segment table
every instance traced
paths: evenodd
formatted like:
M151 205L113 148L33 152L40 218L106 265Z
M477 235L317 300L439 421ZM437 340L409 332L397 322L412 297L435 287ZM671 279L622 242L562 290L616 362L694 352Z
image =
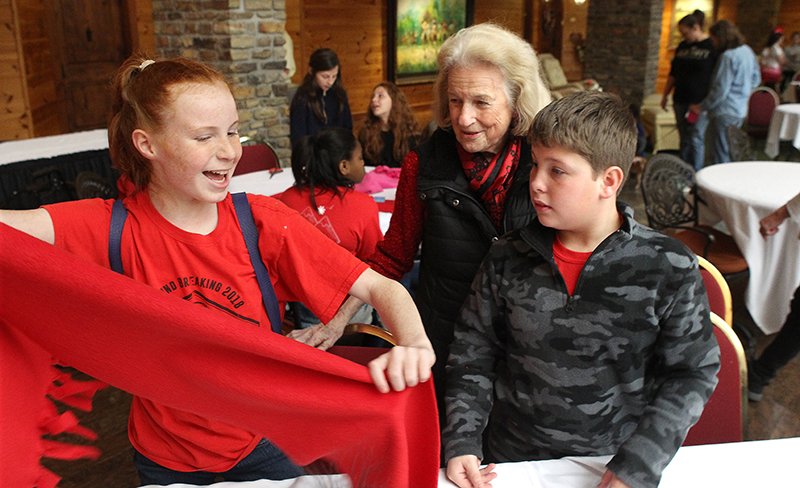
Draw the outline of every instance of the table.
M271 196L278 194L286 190L294 184L294 179L290 168L283 168L282 172L272 173L268 170L258 171L235 176L231 178L229 189L230 193L241 192ZM396 188L389 188L372 195L380 207L379 220L381 230L385 233L388 229L392 213L380 203L394 201ZM375 167L367 166L366 171L373 171Z
M0 143L0 165L23 161L40 159L81 152L108 148L108 137L106 129L98 129L87 131L6 142Z
M682 447L665 470L659 488L709 487L744 488L761 487L780 488L797 486L796 456L800 449L800 437L791 438L723 444ZM492 483L494 488L595 488L611 456L594 457L570 457L554 460L499 464L496 469L498 476ZM293 480L277 481L259 481L240 483L228 482L213 484L212 488L353 488L348 478L342 475L304 476ZM455 488L441 471L438 484L439 488ZM187 488L191 485L175 484L169 488Z
M781 140L790 140L795 148L800 149L800 103L779 104L773 114L770 123L765 148L765 153L769 156L774 158L780 153L779 144Z
M646 131L649 135L653 144L653 153L665 150L678 150L680 145L679 136L671 98L665 110L660 107L661 94L651 94L644 100L641 111L641 119Z
M759 220L800 192L800 163L792 162L757 161L713 165L702 169L696 175L699 193L707 205L700 205L700 220L704 223L715 224L720 221L734 239L747 261L750 275L745 297L745 303L756 324L767 334L775 333L780 329L788 313L790 300L800 281L800 226L789 218L784 222L776 235L765 240L759 233Z
M75 199L77 195L73 184L78 174L84 172L92 172L112 182L116 179L116 173L112 166L108 145L106 128L88 131L4 142L0 143L0 207L10 209L31 209L46 204Z

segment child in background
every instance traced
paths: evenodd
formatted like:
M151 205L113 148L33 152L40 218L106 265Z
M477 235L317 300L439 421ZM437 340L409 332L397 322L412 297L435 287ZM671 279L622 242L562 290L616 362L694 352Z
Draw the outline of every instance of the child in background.
M228 188L241 154L236 103L222 75L208 66L183 58L158 61L132 56L121 66L115 78L112 117L108 128L111 157L128 181L132 193L123 200L128 216L122 232L121 251L122 266L127 276L164 291L176 299L185 299L238 319L243 327L260 326L270 333L270 322ZM399 390L428 379L435 358L413 302L401 285L381 276L325 237L296 212L270 197L247 195L259 236L257 249L268 271L279 303L298 301L309 303L322 320L330 320L349 292L373 304L403 347L393 349L370 363L371 376L379 391ZM244 429L134 396L129 421L129 437L135 449L135 462L142 484L211 484L219 476L228 480L287 479L303 474L274 444ZM109 267L109 237L113 200L85 199L22 211L0 210L0 221L104 267ZM402 373L386 380L386 368ZM269 388L269 378L264 378L264 388ZM207 367L215 375L214 363Z
M373 166L383 165L391 167L399 168L404 157L410 150L415 148L418 141L419 129L415 118L403 92L394 83L386 81L378 84L374 89L364 124L359 132L359 141L363 149L365 162Z
M320 48L313 52L309 61L309 71L292 99L290 107L290 139L293 147L302 138L308 135L312 135L327 127L340 127L352 130L353 126L352 117L347 94L342 84L342 74L338 57L333 50L326 48Z
M588 455L613 455L599 487L657 487L662 471L679 448L690 426L697 421L715 386L720 354L711 327L708 304L696 258L680 242L635 222L630 208L616 199L634 155L637 132L630 111L614 94L582 91L551 103L537 114L530 132L533 160L529 192L538 217L528 226L508 234L494 244L477 274L458 320L447 366L447 422L443 435L448 477L461 487L479 487L496 477L492 465L479 469L482 462L511 462Z
M296 210L331 240L363 261L374 253L376 244L383 238L380 230L377 204L369 195L353 190L354 184L361 182L365 173L361 146L350 131L342 128L330 128L300 140L292 152L292 168L295 184L279 196L280 200L288 206ZM300 329L321 323L319 319L300 302L295 307ZM371 323L372 307L363 307L350 321Z

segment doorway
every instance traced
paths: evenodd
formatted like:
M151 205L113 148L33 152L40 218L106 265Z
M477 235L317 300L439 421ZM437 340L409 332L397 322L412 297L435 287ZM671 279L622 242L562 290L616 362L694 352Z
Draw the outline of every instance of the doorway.
M124 2L113 0L49 0L53 15L51 36L54 47L55 62L60 64L61 86L64 96L69 132L106 127L112 100L110 87L114 73L128 55L130 37L125 16Z

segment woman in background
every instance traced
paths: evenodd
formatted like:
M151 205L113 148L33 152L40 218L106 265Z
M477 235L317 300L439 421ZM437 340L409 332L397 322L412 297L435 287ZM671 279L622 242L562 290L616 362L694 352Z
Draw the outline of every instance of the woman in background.
M720 20L711 27L709 31L712 40L719 53L719 58L709 92L701 103L690 105L689 110L699 116L703 112L707 112L709 119L709 128L713 150L713 162L718 163L731 162L728 126L741 127L747 114L749 96L761 81L759 66L754 52L745 42L744 38L735 25L728 20Z
M765 46L761 53L760 60L760 64L761 76L763 84L777 91L780 91L781 80L783 73L783 68L786 64L786 59L782 45L783 36L783 32L781 28L776 28L769 35Z
M689 112L689 105L701 102L708 92L717 58L716 51L712 42L703 30L705 15L701 10L695 10L692 14L686 15L678 21L678 28L684 41L677 46L661 102L661 107L666 109L668 98L674 87L673 104L680 141L680 155L683 160L694 166L697 171L704 166L705 147L704 142L706 129L708 125L708 117L702 113L697 115L696 120L692 120L695 116Z
M290 139L293 147L302 137L315 134L326 127L341 127L352 130L353 126L351 112L347 95L341 80L341 70L338 57L333 50L326 48L320 48L313 52L309 61L309 70L292 100L290 108Z
M366 163L373 166L384 165L391 167L400 167L403 157L417 145L419 132L418 125L404 94L394 83L386 81L375 86L368 109L366 121L359 132L359 141L362 147Z

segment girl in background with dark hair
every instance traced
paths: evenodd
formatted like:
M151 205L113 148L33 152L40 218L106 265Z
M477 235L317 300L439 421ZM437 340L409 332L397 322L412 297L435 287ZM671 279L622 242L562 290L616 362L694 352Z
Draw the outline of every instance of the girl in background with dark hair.
M379 222L377 203L370 196L353 190L353 186L364 178L365 172L361 146L350 130L340 128L323 129L316 135L304 137L295 145L292 155L292 170L296 184L279 196L283 203L297 211L329 238L360 259L365 260L374 253L376 245L382 238ZM295 309L300 329L319 324L320 320L304 306L298 303ZM353 317L352 322L371 322L371 307L364 307Z
M678 21L678 28L683 39L676 49L660 106L666 110L669 94L673 92L673 104L680 141L680 157L698 170L703 167L705 152L704 140L709 118L704 114L693 115L689 110L689 105L699 103L707 95L717 58L717 54L712 42L703 31L705 15L701 10L695 10L692 14L686 15Z
M375 86L368 109L366 121L359 132L359 141L363 149L365 162L370 165L385 165L391 167L400 167L403 158L411 150L415 148L418 141L419 132L418 125L404 94L394 83L386 81Z
M755 54L751 48L745 44L745 39L734 24L726 20L720 20L710 27L709 33L713 42L719 53L719 60L715 69L709 92L701 103L690 105L689 110L698 115L704 112L708 114L714 163L731 162L728 126L741 127L747 114L749 96L759 84L761 79L758 63Z
M351 112L347 95L342 85L341 78L342 74L338 57L333 50L326 48L320 48L313 52L309 61L309 70L292 100L290 108L290 138L293 147L303 136L312 135L327 127L341 127L352 130L353 126Z

